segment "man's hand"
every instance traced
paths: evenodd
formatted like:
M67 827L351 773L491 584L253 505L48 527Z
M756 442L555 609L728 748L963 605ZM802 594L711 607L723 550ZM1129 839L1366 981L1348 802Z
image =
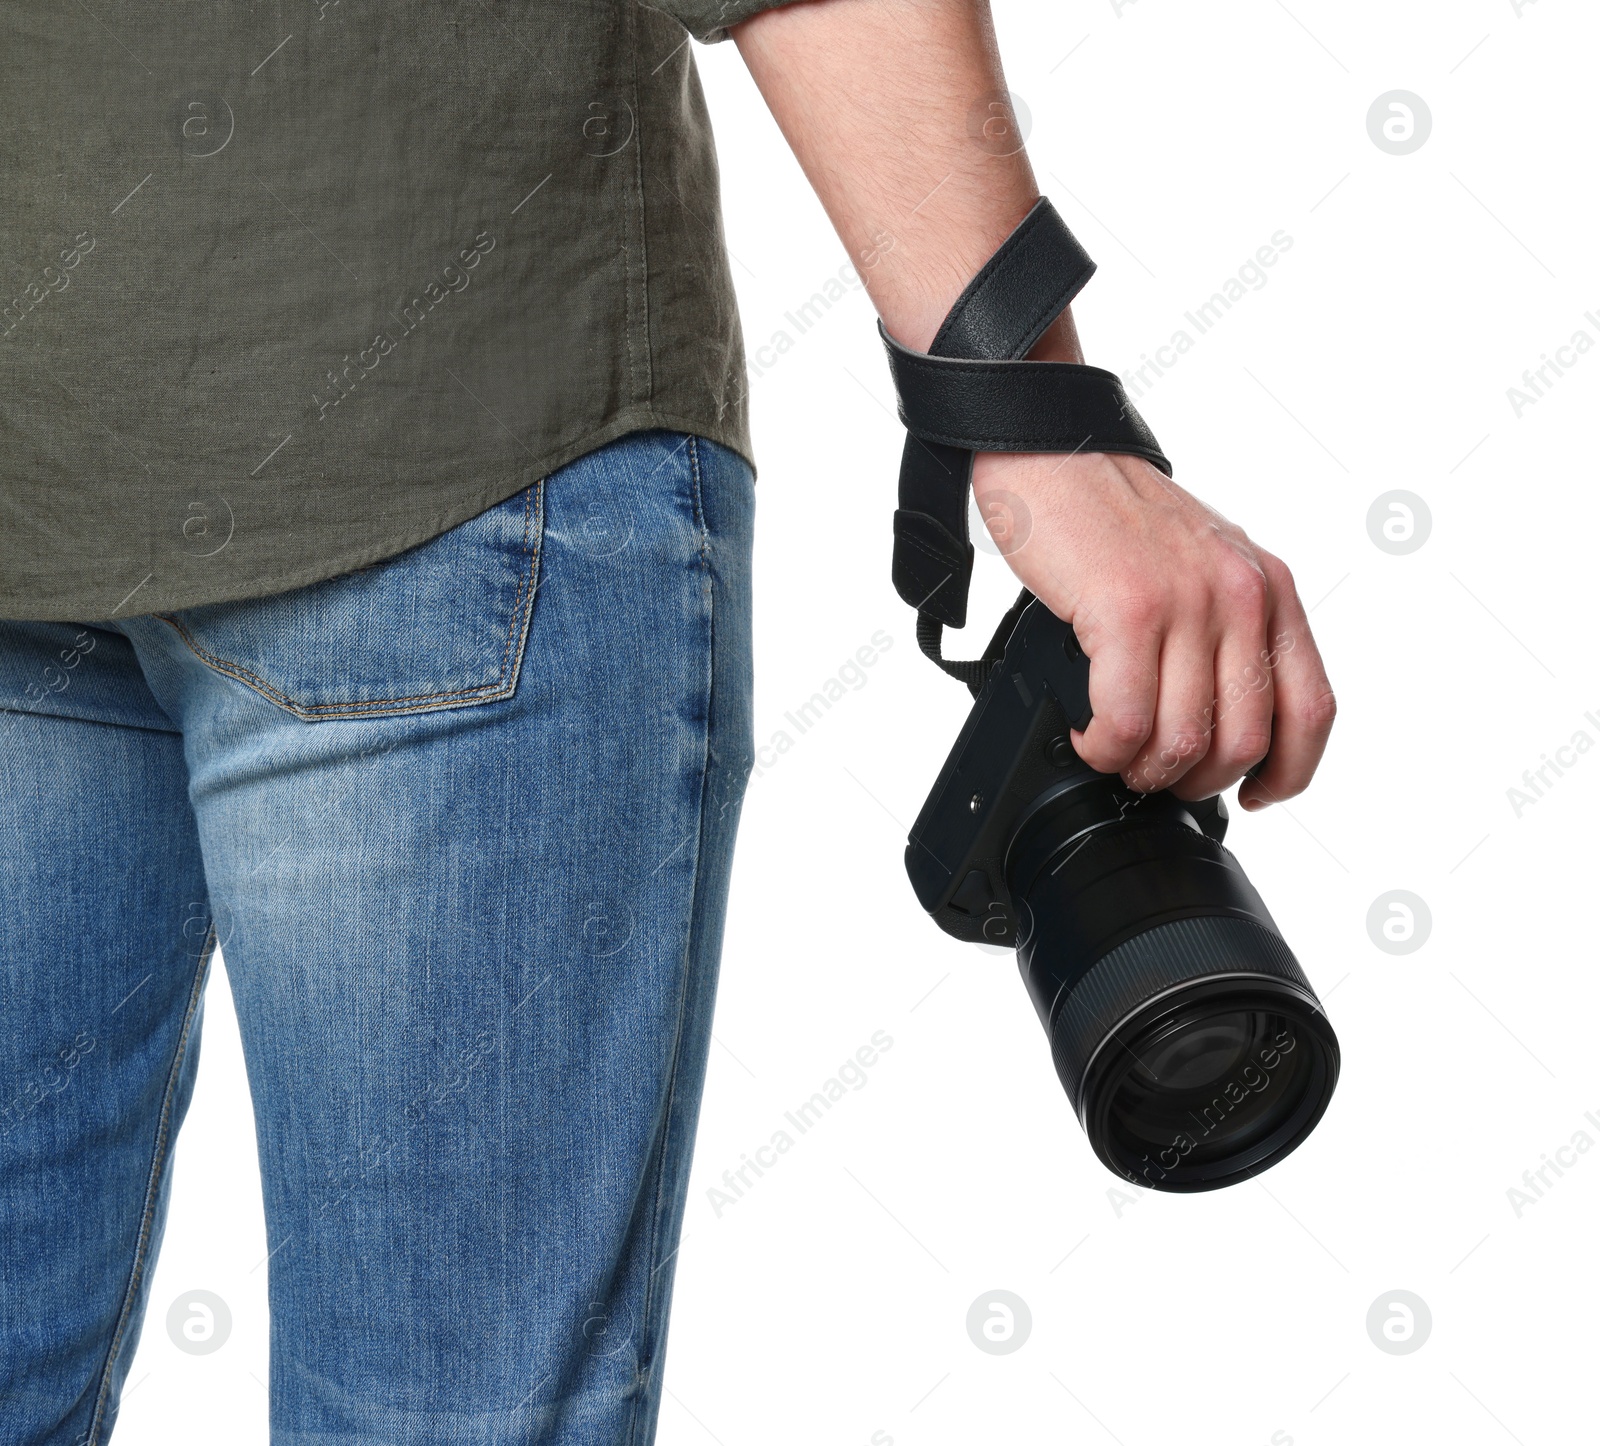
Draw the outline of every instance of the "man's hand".
M1244 776L1238 802L1249 810L1303 791L1322 756L1335 715L1335 700L1288 568L1233 525L1141 459L1116 455L1012 456L990 453L976 458L973 495L992 535L1019 579L1057 615L1071 624L1089 660L1092 722L1073 744L1092 768L1121 774L1131 787L1196 799L1217 794Z
M974 491L1016 573L1057 615L1071 623L1091 660L1092 723L1076 744L1092 767L1123 774L1133 787L1198 798L1222 791L1265 756L1265 764L1240 789L1240 804L1252 809L1304 789L1323 752L1334 714L1333 696L1287 568L1233 526L1141 460L1117 456L981 456L975 460ZM751 72L827 210L891 335L908 346L926 351L951 304L1034 204L1039 192L1011 116L986 0L802 0L757 14L732 32ZM1070 307L1029 355L1032 359L1083 362Z

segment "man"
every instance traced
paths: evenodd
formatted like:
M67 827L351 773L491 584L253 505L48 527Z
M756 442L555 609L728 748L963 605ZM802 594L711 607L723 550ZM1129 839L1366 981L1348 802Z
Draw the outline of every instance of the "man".
M537 0L458 7L435 0L273 0L204 10L131 0L51 12L2 0L6 301L0 350L0 876L8 906L0 917L0 1437L24 1443L104 1443L136 1343L165 1211L173 1140L193 1087L204 981L214 946L224 948L253 1090L271 1256L273 1441L280 1443L641 1442L655 1429L674 1258L707 1051L729 864L750 749L751 474L738 327L717 217L715 162L687 38L734 38L895 338L925 350L949 306L1039 195L1025 157L973 144L969 124L1005 87L981 0ZM1008 493L1032 513L1032 536L1009 559L1021 580L1075 628L1093 664L1085 759L1140 786L1205 797L1237 782L1248 809L1304 788L1332 726L1333 698L1285 566L1147 464L1124 456L982 456L973 475L979 505ZM1082 360L1069 311L1032 355ZM1271 683L1212 706L1270 656Z

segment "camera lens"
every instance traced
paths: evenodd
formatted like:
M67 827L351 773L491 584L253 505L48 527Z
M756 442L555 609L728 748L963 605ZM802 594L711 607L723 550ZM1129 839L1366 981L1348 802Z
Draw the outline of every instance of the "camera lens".
M1165 794L1132 795L1113 779L1095 775L1041 799L1021 822L1008 855L1007 876L1025 925L1018 963L1050 1040L1057 1072L1099 1158L1122 1177L1172 1192L1212 1189L1251 1177L1278 1161L1310 1133L1326 1108L1339 1072L1339 1045L1306 977L1233 855L1201 829L1190 806Z

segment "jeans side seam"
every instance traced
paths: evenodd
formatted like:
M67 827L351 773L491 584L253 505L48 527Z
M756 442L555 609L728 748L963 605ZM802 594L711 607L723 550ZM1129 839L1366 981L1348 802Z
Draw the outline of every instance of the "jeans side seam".
M211 923L202 950L164 1092L160 1116L133 1265L113 1339L107 1355L85 1446L98 1446L104 1413L118 1356L141 1287L154 1216L169 1153L171 1111L188 1048L193 1023L201 999L216 938L215 923Z
M691 491L694 514L700 537L700 564L702 571L709 575L709 556L710 538L704 512L702 494L702 478L697 436L691 433L688 438L688 449L691 473ZM714 619L711 618L713 639L714 644Z
M709 537L701 502L701 476L695 435L689 434L689 450L694 511L701 535L699 566L707 584L705 697L706 705L690 897L689 924L683 952L683 966L659 1148L657 1153L646 1261L650 1269L645 1285L641 1324L641 1352L636 1365L636 1385L628 1430L629 1444L637 1442L649 1378L655 1371L661 1348L653 1327L653 1309L657 1294L657 1278L665 1262L658 1263L667 1168L671 1153L673 1115L677 1097L683 1039L694 965L693 950L707 818L707 782L712 760L711 737L716 641L714 587L710 580Z

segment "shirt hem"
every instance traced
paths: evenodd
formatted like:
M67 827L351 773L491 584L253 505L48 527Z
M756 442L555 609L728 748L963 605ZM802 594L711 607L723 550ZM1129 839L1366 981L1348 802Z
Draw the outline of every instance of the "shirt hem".
M298 566L236 579L232 585L220 585L215 578L204 584L152 577L138 587L137 606L112 605L110 612L86 605L81 590L50 593L36 587L12 591L0 589L0 618L17 621L120 622L129 618L274 595L335 578L387 560L435 538L586 455L633 432L660 429L700 436L738 453L756 471L747 431L647 406L632 405L577 440L492 480L478 479L465 491L448 484L434 484L439 492L459 499L423 524L388 535L382 541L335 552L319 551Z

